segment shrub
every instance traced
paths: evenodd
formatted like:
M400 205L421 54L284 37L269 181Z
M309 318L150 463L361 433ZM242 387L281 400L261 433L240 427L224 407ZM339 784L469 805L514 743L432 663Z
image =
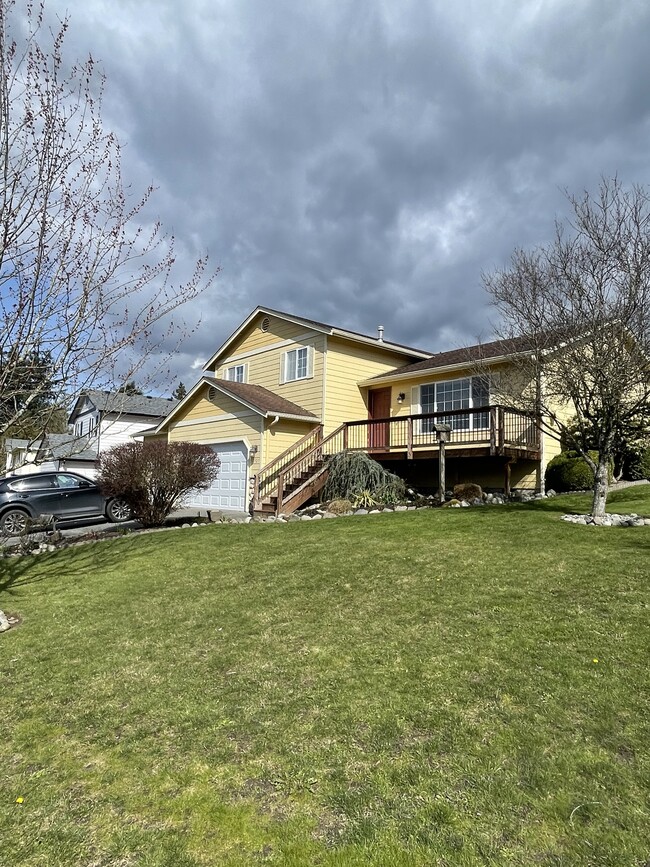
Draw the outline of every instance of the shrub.
M328 478L324 487L322 496L324 500L337 499L354 500L362 494L367 493L378 503L396 503L405 497L405 486L402 479L386 470L378 463L361 452L344 451L330 457Z
M218 474L219 460L214 451L208 446L185 442L173 443L155 441L126 443L115 447L100 456L98 476L97 480L105 496L120 497L127 501L135 517L145 526L157 526L161 524L180 499L192 490L207 489Z
M594 474L584 458L574 451L567 451L559 454L550 461L546 469L545 480L547 489L552 489L558 492L564 492L580 490L590 490L594 484ZM594 461L598 461L598 454L594 452L588 452Z
M650 446L643 448L639 448L635 453L630 459L627 476L632 480L641 480L645 479L650 480Z
M453 497L460 500L470 501L474 499L482 499L483 493L482 489L479 485L472 483L463 483L455 486L453 490Z
M352 507L351 501L344 499L335 499L328 503L327 510L333 514L341 515L351 511Z

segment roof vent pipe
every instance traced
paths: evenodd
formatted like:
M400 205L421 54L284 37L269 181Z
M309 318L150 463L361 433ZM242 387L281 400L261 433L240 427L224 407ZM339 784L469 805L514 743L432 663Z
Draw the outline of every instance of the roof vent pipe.
M377 328L378 335L377 340L378 338L378 342L383 342L384 329L384 325L379 325Z

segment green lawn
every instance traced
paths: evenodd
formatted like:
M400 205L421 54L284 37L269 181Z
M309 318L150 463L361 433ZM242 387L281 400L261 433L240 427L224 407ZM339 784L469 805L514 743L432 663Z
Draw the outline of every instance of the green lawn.
M23 624L0 637L0 862L3 866L194 867L198 865L324 865L328 867L494 865L645 867L650 859L650 685L649 680L650 528L597 528L564 524L558 513L587 507L587 497L571 497L525 506L426 511L296 524L217 526L128 537L28 559L0 561L0 608L21 615ZM650 514L650 484L613 495L609 509Z

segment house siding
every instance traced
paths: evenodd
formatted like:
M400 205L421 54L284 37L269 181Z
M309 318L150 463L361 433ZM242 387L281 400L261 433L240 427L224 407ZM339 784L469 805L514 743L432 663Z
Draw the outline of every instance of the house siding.
M216 378L225 378L226 369L236 363L245 363L248 367L247 383L258 385L302 407L320 419L323 411L323 381L325 365L326 336L313 332L306 332L305 328L289 323L276 323L274 333L260 331L259 323L253 325L253 331L248 330L241 340L231 347L229 356L221 361L216 368ZM312 351L312 375L308 378L281 384L283 359L286 352L297 347L310 347ZM251 347L259 350L260 346L268 346L268 351L246 357L237 362L232 359L249 352ZM274 346L278 341L291 340L296 342L289 345Z
M247 411L243 405L228 396L217 393L212 401L207 398L208 385L192 402L180 421L170 423L168 437L170 442L191 442L207 444L246 440L250 446L257 446L257 452L249 463L249 472L257 472L260 466L262 440L261 429L263 420L260 415L252 411Z
M326 435L346 421L366 419L368 415L367 400L367 389L360 390L357 382L395 370L411 361L411 357L377 348L360 346L345 340L329 337L327 347L327 366L325 386L326 394L326 405L324 421ZM378 383L377 388L385 387Z
M303 422L299 422L282 419L272 426L269 421L267 427L264 433L264 462L268 463L276 458L286 450L290 448L294 443L306 435L309 431L314 429L315 425Z

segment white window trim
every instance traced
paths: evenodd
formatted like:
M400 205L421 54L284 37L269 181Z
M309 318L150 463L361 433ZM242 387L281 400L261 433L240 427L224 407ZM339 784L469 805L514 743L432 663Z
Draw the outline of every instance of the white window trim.
M248 363L239 363L225 368L223 378L226 381L247 383L248 379ZM238 369L242 369L242 379L237 379L236 373ZM230 376L231 371L233 371L235 375Z
M411 410L412 414L424 414L422 399L422 389L426 387L434 387L434 408L431 412L438 413L442 413L446 411L438 406L438 386L455 382L469 381L469 404L466 409L469 411L479 407L473 407L474 381L485 377L469 376L455 377L451 379L436 380L431 382L422 383L421 385L413 387L412 394L412 403ZM468 430L473 430L476 417L472 412L469 417L469 423ZM488 381L488 400L487 405L491 405L491 393L490 384ZM417 427L422 428L422 422L425 420L421 420ZM476 429L482 430L485 428L481 427ZM423 433L423 430L419 430L418 433Z
M280 373L280 384L302 381L313 378L313 362L314 350L313 346L294 346L293 348L282 354L281 358ZM307 356L306 372L304 376L298 376L298 360L297 353L302 350L306 350ZM289 357L292 353L296 353L296 376L292 377L288 376Z

